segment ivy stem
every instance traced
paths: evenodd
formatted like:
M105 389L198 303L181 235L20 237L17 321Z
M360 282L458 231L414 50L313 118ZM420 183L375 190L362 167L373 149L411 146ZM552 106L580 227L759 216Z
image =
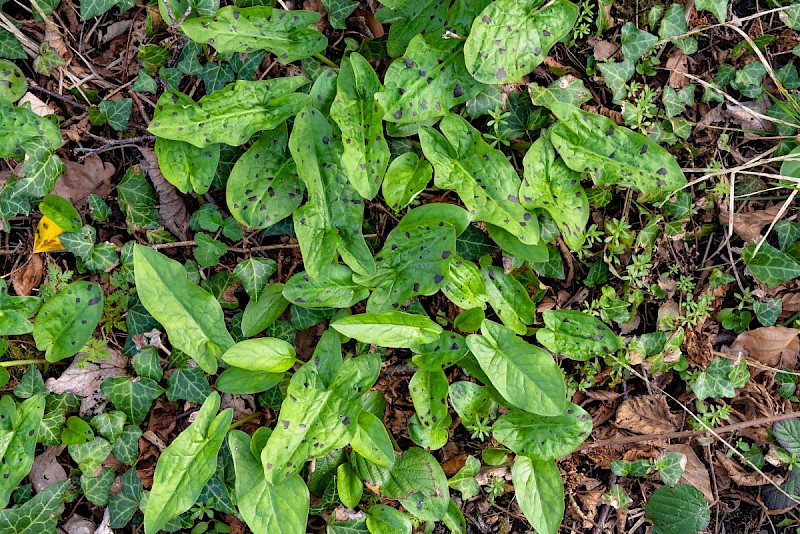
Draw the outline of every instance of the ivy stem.
M262 416L262 413L259 411L244 417L234 422L229 426L229 430L232 430L250 421Z
M48 363L46 359L26 359L24 360L12 360L8 361L0 362L0 367L7 367L20 366L34 364L43 364Z
M338 65L326 57L319 53L315 53L313 57L314 57L326 65L336 69L339 69L339 65Z

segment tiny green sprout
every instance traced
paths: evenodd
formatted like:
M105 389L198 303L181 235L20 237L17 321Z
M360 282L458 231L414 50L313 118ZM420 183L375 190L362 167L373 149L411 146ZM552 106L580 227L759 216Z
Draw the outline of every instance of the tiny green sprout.
M471 437L474 439L478 439L481 441L485 441L487 437L491 435L491 420L488 416L484 418L476 418L473 422L465 423L465 427L471 432Z
M494 476L487 486L484 487L484 490L488 495L491 503L494 504L496 498L500 496L504 493L505 489L505 481L498 476Z

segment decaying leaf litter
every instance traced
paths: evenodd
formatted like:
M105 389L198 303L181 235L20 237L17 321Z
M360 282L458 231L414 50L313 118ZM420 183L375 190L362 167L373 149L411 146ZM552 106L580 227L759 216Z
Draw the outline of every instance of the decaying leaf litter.
M560 532L784 532L797 526L799 428L795 412L800 320L800 225L797 221L800 4L705 1L688 5L524 0L235 2L48 1L0 4L0 186L0 262L0 441L3 532L275 532Z

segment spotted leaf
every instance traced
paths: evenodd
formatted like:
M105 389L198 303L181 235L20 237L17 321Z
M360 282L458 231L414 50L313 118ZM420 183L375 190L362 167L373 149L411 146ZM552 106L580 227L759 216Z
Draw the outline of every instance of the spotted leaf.
M579 406L569 403L563 415L549 416L542 416L516 409L512 409L500 416L493 426L493 437L517 454L540 460L548 460L564 457L576 449L589 435L592 429L592 417Z
M95 283L80 281L71 283L56 295L45 303L35 320L33 334L38 349L46 351L45 358L51 363L77 354L91 337L101 318L103 307L103 297L101 288Z
M306 308L347 308L368 297L370 293L368 289L354 282L352 270L344 265L330 264L317 278L311 278L307 272L302 272L293 276L287 281L283 291L283 296L290 302L298 306Z
M183 193L187 193L193 190L198 194L203 194L207 192L215 175L220 157L220 145L214 144L201 148L183 141L177 141L164 138L157 138L154 149L157 156L160 170L166 179Z

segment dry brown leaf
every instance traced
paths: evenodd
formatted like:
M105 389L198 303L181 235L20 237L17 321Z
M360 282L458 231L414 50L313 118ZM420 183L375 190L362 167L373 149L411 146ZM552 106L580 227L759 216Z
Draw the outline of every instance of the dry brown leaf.
M44 262L39 254L32 254L27 263L11 274L11 280L12 286L17 295L22 296L29 296L34 288L38 288L43 278L44 266Z
M800 341L797 329L772 326L774 327L762 327L744 332L738 336L727 352L734 354L743 354L750 359L770 367L782 369L786 368L794 369L800 352Z
M39 97L32 93L28 92L19 100L18 105L21 106L26 103L30 104L31 108L31 111L40 116L44 116L57 113L56 109L43 101Z
M60 445L56 447L49 446L40 454L35 457L32 466L29 478L34 490L37 494L51 485L67 479L67 474L63 466L59 463L57 458L65 448L65 445Z
M621 394L613 391L603 390L588 390L584 392L589 399L604 401L608 402L613 401L619 398Z
M638 434L657 434L677 431L679 423L679 418L669 410L666 398L662 395L644 395L623 401L618 408L615 422L616 426Z
M182 240L189 240L189 216L183 201L174 186L165 179L159 168L157 157L151 148L138 148L145 161L142 165L153 185L160 200L159 215L166 229Z
M68 534L94 534L96 530L97 526L95 523L84 517L79 515L74 515L63 525L62 529Z
M731 458L727 458L723 452L718 450L715 454L717 460L727 472L733 482L741 486L761 486L765 484L765 479L758 472L748 472L735 460Z
M800 310L800 293L788 293L781 296L782 306L782 318L786 313L786 318Z
M735 233L745 241L753 241L760 237L762 229L773 221L783 206L779 204L763 210L759 210L751 212L739 213L734 213L733 218L733 228ZM720 211L720 221L723 226L729 225L729 218L730 214L726 211Z
M679 50L676 50L667 60L665 67L671 72L667 84L674 89L679 90L688 84L691 81L684 74L688 72L688 56Z
M86 207L89 194L95 194L103 198L111 194L112 190L111 179L117 169L110 163L104 162L95 154L89 156L81 163L68 160L64 162L65 166L64 172L57 181L52 193L63 197L70 201L80 211Z
M104 398L100 390L100 384L107 378L126 376L126 360L118 350L108 349L112 356L111 360L104 360L97 364L88 362L79 366L80 354L76 357L67 369L63 372L59 378L49 378L45 383L46 388L53 393L72 393L82 397L80 412L81 416L94 412L103 402Z
M684 472L679 481L679 483L689 484L699 489L704 495L709 502L714 502L715 498L711 486L709 473L707 468L690 446L685 444L668 445L665 450L672 452L677 452L682 454L686 457L686 462Z
M588 39L588 43L593 49L593 55L596 61L604 61L614 55L620 48L619 44L591 37Z

